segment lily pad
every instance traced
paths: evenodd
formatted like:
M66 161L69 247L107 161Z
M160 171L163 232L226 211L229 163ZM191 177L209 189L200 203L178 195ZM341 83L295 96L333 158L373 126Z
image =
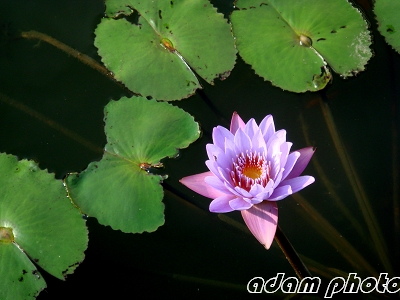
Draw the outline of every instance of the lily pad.
M225 79L234 67L236 56L236 50L230 26L220 13L206 0L198 0L174 1L168 0L150 1L128 0L108 0L106 12L109 17L116 17L121 15L129 15L134 8L140 14L138 24L134 24L123 18L104 18L98 26L95 32L95 44L105 66L114 73L114 77L123 83L134 92L160 100L175 100L185 98L194 93L197 88L202 88L196 74L212 85L215 78Z
M0 299L22 299L33 298L47 285L35 265L39 266L52 275L60 279L65 279L66 275L71 274L83 259L88 242L87 228L80 212L71 202L61 181L55 179L53 175L39 169L35 162L27 160L18 161L16 157L2 153L0 157L0 184L1 188L0 197Z
M396 51L400 53L400 21L399 17L400 7L400 1L390 0L380 0L375 2L374 6L374 10L378 24L378 29L381 34L385 37L386 42L392 46Z
M273 84L287 90L296 92L315 91L324 88L331 78L328 66L334 71L344 77L351 76L365 69L366 64L373 54L370 49L371 39L367 24L359 11L344 0L240 0L235 4L240 10L234 11L231 17L233 30L240 56L253 67L256 73Z
M0 244L0 262L2 277L0 284L0 299L32 299L39 294L39 292L45 288L46 284L44 280L40 275L36 267L29 259L26 254L19 249L16 245L11 243L7 244Z
M118 101L111 101L105 108L105 129L107 141L103 158L98 162L92 162L81 174L72 174L66 178L66 182L70 195L75 203L81 208L84 213L97 218L100 223L122 231L136 233L146 231L150 232L155 230L164 223L164 206L162 202L163 192L160 182L165 178L161 176L152 174L151 169L160 166L161 158L177 156L177 148L185 148L199 137L199 127L192 117L182 110L167 103L150 100L140 97L127 98L123 97Z

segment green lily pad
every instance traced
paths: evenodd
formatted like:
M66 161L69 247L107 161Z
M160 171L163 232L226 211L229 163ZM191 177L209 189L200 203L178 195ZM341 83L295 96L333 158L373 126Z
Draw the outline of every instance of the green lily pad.
M358 10L344 0L240 0L235 4L240 10L234 11L231 18L234 33L238 50L241 57L252 66L256 73L273 84L287 90L296 92L315 91L324 88L331 78L330 72L327 65L335 72L345 77L350 76L364 70L366 64L373 54L370 49L371 39L367 24Z
M392 46L396 51L400 53L400 21L399 17L400 7L400 1L390 0L380 0L375 2L374 6L374 10L378 24L378 29L381 34L385 37L386 42Z
M123 97L118 101L111 101L105 108L105 129L107 141L103 158L98 162L92 162L81 174L72 174L66 178L66 182L70 195L75 203L81 208L84 213L97 218L100 223L122 231L136 233L146 231L150 232L155 230L164 223L163 189L160 183L164 178L159 175L154 175L149 171L153 168L160 166L160 160L165 157L174 157L177 153L177 148L184 148L199 137L199 126L190 115L182 110L167 103L150 100L140 97L127 98Z
M44 280L40 275L36 267L29 259L26 254L15 245L11 243L9 244L0 244L0 262L2 278L0 285L0 299L34 299L39 293L42 290L47 286Z
M234 67L236 56L236 50L230 26L226 21L207 0L198 0L174 1L168 0L150 1L128 0L107 0L107 16L116 17L122 14L129 15L134 8L140 15L137 25L123 19L104 18L98 26L95 32L95 44L105 66L114 73L114 77L123 83L134 92L160 100L175 100L185 98L194 93L196 89L202 88L196 74L212 85L216 78L225 79Z
M0 197L0 299L22 299L33 298L47 285L34 265L39 266L52 275L60 279L65 279L66 275L72 274L76 267L84 258L84 252L87 248L88 240L87 228L80 212L71 202L61 181L55 179L53 175L39 169L35 162L24 160L19 161L13 156L2 153L0 157L0 184L1 188Z

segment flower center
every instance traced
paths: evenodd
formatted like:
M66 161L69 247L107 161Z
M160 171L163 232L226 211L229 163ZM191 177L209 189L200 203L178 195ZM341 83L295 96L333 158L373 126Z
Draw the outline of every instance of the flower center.
M245 165L243 169L243 170L242 174L252 179L256 179L260 177L262 174L262 167L258 165L248 164L249 165Z
M259 153L252 152L246 151L246 153L242 153L237 155L236 159L233 159L233 168L230 175L232 180L235 185L249 191L254 184L259 184L265 187L270 179L269 173L270 167L264 155Z

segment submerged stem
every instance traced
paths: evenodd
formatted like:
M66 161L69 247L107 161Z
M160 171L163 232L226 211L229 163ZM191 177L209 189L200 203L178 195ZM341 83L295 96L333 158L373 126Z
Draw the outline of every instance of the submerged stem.
M11 98L4 94L0 93L0 101L9 105L9 106L13 107L43 123L56 130L80 144L94 152L103 153L103 149L89 141L75 132L71 130L51 119L39 112L31 108L16 100Z
M275 240L289 262L291 266L300 280L302 280L307 277L313 277L308 269L305 265L302 260L293 247L278 225L277 227L275 235ZM323 300L325 295L321 294L319 287L317 290L317 296Z
M357 270L362 272L365 274L369 274L377 278L378 273L344 237L314 208L298 193L291 195L299 205L299 212L304 214L304 219L310 222L313 227L336 249L338 249L339 253Z
M43 33L32 30L25 32L21 32L21 37L28 39L37 39L48 43L65 52L69 55L74 57L106 76L113 78L110 72L104 67L92 58L74 49L52 37Z
M359 177L356 171L352 161L339 135L328 104L320 100L320 106L324 116L328 128L335 146L336 150L341 161L347 177L350 183L369 230L373 244L381 261L388 273L394 273L388 258L387 249L379 224L377 221L369 200L362 185Z
M82 53L74 49L52 37L43 33L32 30L31 31L21 32L21 37L28 39L35 39L46 42L51 45L63 51L69 55L77 59L95 70L111 79L124 88L127 88L115 79L112 72L111 72L106 68L98 62L89 56ZM131 94L133 92L129 91Z
M294 270L296 274L299 278L300 280L306 277L311 277L312 275L304 264L291 244L278 225L276 231L275 236L275 240L283 252L285 256Z
M318 174L319 179L326 187L329 192L329 196L334 200L337 206L355 229L361 238L365 239L366 235L361 225L353 215L349 208L342 201L340 197L337 193L334 185L328 178L326 174L318 160L317 154L314 154L312 161L312 163ZM301 112L299 118L301 125L306 144L310 145L312 144L310 140L304 118Z

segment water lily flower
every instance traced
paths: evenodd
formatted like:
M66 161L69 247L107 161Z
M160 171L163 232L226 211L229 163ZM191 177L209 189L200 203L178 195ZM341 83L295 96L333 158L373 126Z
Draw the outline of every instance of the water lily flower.
M275 131L275 126L271 115L266 116L258 126L253 118L245 124L238 114L234 111L229 130L221 126L213 128L213 144L207 144L206 148L209 160L205 162L210 171L182 178L180 182L192 190L206 197L213 199L209 207L210 211L216 213L225 213L237 210L241 211L242 216L248 228L261 244L268 249L272 243L276 232L278 217L278 210L276 202L306 187L316 180L311 176L299 176L308 164L315 150L312 146L289 153L292 143L286 141L286 130Z

